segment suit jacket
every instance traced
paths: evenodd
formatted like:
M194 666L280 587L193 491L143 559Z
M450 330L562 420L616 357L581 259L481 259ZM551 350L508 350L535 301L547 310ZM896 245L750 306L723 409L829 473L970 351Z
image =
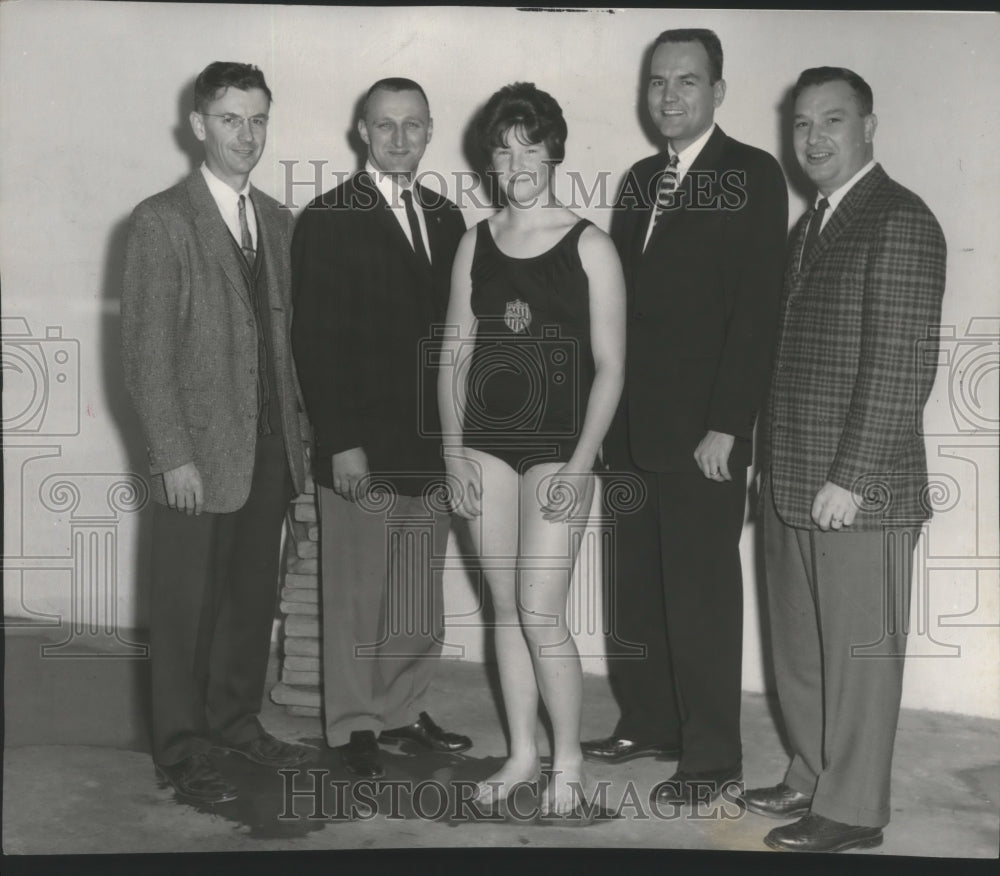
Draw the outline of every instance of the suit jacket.
M156 475L193 461L203 478L205 511L222 513L240 509L249 495L257 436L257 342L255 314L232 237L199 169L178 184L140 203L133 212L128 231L122 299L122 356L126 383L145 432L151 475ZM264 283L271 314L273 358L281 416L290 471L297 491L303 490L305 475L304 447L299 422L298 388L290 349L290 212L259 190L251 188L265 270ZM153 476L153 499L166 503L162 478Z
M431 258L430 270L418 259L397 220L369 174L363 170L311 203L299 219L293 242L293 278L296 313L293 329L293 344L305 401L315 436L314 472L317 482L332 487L332 454L356 447L365 449L371 473L391 483L401 494L416 495L443 471L436 397L437 363L431 325L445 322L452 262L466 225L456 204L418 184L415 188L424 210Z
M776 364L772 379L767 460L777 512L789 526L815 528L810 513L815 493L828 481L866 496L865 509L856 518L852 530L875 529L885 522L918 523L931 515L924 494L927 476L921 413L934 381L936 365L924 363L918 343L938 326L946 271L946 244L936 219L919 197L890 179L879 164L854 185L831 215L814 248L799 269L799 259L812 210L803 215L795 230L784 286Z
M669 158L665 151L633 165L620 192L612 231L623 265L627 287L627 363L625 391L605 447L605 458L614 467L630 460L644 470L663 472L698 472L693 452L709 429L731 434L737 438L729 460L731 466L747 466L751 463L753 430L769 372L787 232L787 188L779 165L770 154L727 137L717 126L675 193L675 204L658 222L644 252L643 243L653 208L657 181Z

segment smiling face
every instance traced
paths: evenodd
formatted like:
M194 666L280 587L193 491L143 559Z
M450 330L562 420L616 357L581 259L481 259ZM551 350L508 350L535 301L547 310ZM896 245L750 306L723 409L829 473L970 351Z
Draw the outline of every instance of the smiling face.
M829 196L848 181L873 158L873 139L877 123L876 115L862 113L852 87L845 81L833 81L804 88L796 99L793 126L793 139L796 156L802 168L824 196Z
M364 116L358 123L359 133L369 150L369 160L376 169L385 173L411 176L416 170L432 135L433 126L426 101L418 91L411 90L395 91L379 88L368 100Z
M269 108L269 99L263 90L255 88L245 91L229 86L224 92L205 107L203 112L191 112L190 121L195 136L204 143L207 166L214 175L238 192L245 187L250 173L259 161L266 141L267 129L266 120ZM238 128L233 130L223 117L228 115L240 117L241 121ZM249 120L264 119L263 125Z
M710 64L707 52L701 42L663 43L656 47L651 60L647 92L647 104L651 119L662 135L669 139L675 151L680 152L707 130L714 121L714 109L722 104L725 94L725 81L721 79L712 84L710 80Z
M518 126L507 131L503 138L505 145L494 148L491 154L491 165L497 176L498 182L508 201L515 204L525 205L535 202L549 185L551 167L549 150L545 143L528 143L522 128Z

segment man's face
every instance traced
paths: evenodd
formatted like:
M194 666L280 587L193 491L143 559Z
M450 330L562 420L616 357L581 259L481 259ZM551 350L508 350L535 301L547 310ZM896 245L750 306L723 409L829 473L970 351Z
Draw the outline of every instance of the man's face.
M835 81L804 88L795 102L793 126L793 139L796 156L802 168L824 196L828 196L853 177L873 157L873 139L877 121L875 114L863 115L851 86L846 81Z
M359 133L369 150L369 159L376 169L385 173L410 175L415 172L427 146L431 139L433 127L428 106L420 92L412 90L394 91L379 89L370 97L364 116L358 123Z
M191 112L190 120L195 136L205 144L206 163L210 171L238 192L245 186L249 175L260 159L266 141L269 100L263 90L255 88L247 91L229 87L206 107L204 112Z
M663 43L656 47L650 65L647 93L647 104L652 121L664 137L669 139L675 151L682 151L710 127L714 119L714 109L722 104L725 94L725 81L720 79L714 85L710 83L710 71L708 54L700 42Z

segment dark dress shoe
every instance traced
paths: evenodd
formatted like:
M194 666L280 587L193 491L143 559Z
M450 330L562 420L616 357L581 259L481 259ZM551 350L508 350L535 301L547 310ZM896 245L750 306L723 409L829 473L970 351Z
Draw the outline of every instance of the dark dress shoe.
M719 770L698 772L687 772L679 770L668 780L653 787L650 797L651 803L663 805L687 805L708 804L721 795L728 786L735 786L737 791L742 791L742 767L738 764L733 767Z
M814 852L838 852L853 848L871 848L881 845L883 841L883 833L881 828L849 825L834 821L811 812L796 822L773 829L763 840L772 849Z
M641 743L613 735L606 738L581 742L581 749L585 758L591 761L616 764L644 757L656 757L660 759L675 759L680 754L678 746L668 744L648 743Z
M206 754L194 754L174 764L156 764L156 770L159 777L173 787L178 798L186 802L209 804L225 802L234 800L238 797L237 789L226 780L216 769Z
M291 767L302 763L315 754L315 750L301 745L282 741L268 734L264 734L248 742L240 743L220 742L216 747L223 750L235 752L255 763L266 766L280 768Z
M434 751L450 753L462 752L472 747L472 742L469 737L455 733L446 732L435 723L426 712L421 712L417 720L412 724L389 730L382 731L378 741L398 742L412 741Z
M747 809L758 814L774 818L799 818L809 812L812 798L808 795L796 791L784 783L780 783L773 787L762 788L747 790L742 797Z
M356 731L351 733L349 743L340 747L341 759L348 772L366 779L375 779L382 778L385 773L384 769L378 761L379 748L373 731Z

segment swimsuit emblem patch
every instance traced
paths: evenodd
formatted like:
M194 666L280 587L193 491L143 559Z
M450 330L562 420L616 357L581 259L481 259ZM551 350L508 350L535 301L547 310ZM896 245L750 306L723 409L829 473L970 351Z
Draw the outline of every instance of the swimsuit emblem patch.
M517 334L525 332L531 323L532 316L529 304L518 299L507 302L504 320L506 325L512 332Z

